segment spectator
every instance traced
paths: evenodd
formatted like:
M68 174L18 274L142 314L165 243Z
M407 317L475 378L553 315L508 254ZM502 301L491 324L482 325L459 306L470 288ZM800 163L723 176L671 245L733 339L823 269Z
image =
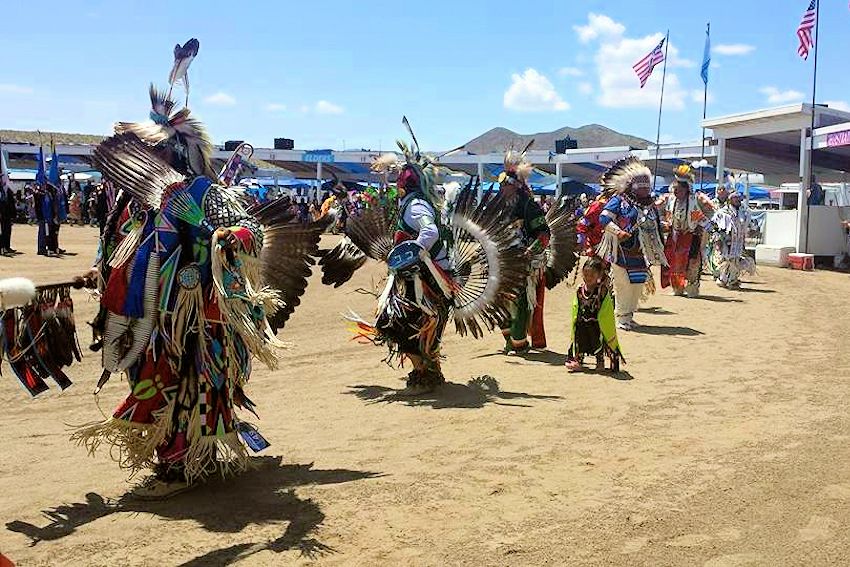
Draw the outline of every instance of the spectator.
M95 214L100 233L102 235L105 227L109 209L107 191L105 186L101 184L96 193L96 199Z
M7 256L14 254L15 250L11 248L11 238L12 226L17 212L15 202L15 195L10 187L0 187L0 254Z
M69 204L69 211L68 218L69 224L76 225L80 224L82 220L81 201L81 193L75 192L70 195Z
M813 174L811 187L807 193L807 202L809 206L818 206L824 204L825 197L825 193L822 187L817 183L814 175Z
M18 190L16 197L17 214L16 215L16 222L24 224L28 222L28 206L25 194L22 190Z
M83 224L89 224L90 220L89 209L89 202L92 196L94 189L91 180L88 180L82 190L82 197L80 205L81 205L82 220Z
M66 191L65 187L60 180L58 187L54 187L55 192L54 207L54 229L52 237L55 243L54 252L57 254L62 254L66 251L59 247L59 232L62 224L67 221L68 211L68 196L71 191ZM79 183L74 181L72 172L71 179L68 184L69 188L75 183L77 188L79 188Z
M27 222L31 225L36 223L37 219L35 199L35 192L33 188L30 184L26 184L24 188L25 197L27 212Z

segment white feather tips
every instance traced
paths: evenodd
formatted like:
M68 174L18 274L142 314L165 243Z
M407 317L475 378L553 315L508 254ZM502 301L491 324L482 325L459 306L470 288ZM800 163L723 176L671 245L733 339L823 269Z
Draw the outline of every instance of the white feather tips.
M383 173L393 171L399 167L399 163L397 155L390 153L384 153L374 160L371 166L372 171Z
M16 307L20 307L28 304L35 298L36 290L34 283L26 278L18 277L14 277L0 280L0 311Z

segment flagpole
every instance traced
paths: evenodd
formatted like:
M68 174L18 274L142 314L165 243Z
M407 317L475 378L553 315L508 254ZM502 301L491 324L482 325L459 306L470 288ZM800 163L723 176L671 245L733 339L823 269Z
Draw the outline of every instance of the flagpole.
M700 190L703 190L704 160L705 162L705 135L706 129L704 124L702 128L701 147L700 172ZM707 82L708 73L706 72L704 84L704 95L703 118L703 123L705 122L707 115L707 88L708 80ZM707 37L709 37L710 31L710 21L707 25Z
M665 52L660 99L659 106L656 145L655 167L653 181L653 192L655 192L658 173L660 146L660 134L662 114L665 82L666 78L667 58L669 43L669 30L668 28L665 41Z
M814 182L814 141L816 106L816 96L818 57L819 29L819 0L816 0L815 9L815 27L814 50L814 60L811 113L810 143L809 152L809 178L807 182L810 192L813 188ZM808 253L809 243L809 225L810 209L808 201L808 196L803 192L802 181L801 184L801 191L806 212L805 240L804 253Z

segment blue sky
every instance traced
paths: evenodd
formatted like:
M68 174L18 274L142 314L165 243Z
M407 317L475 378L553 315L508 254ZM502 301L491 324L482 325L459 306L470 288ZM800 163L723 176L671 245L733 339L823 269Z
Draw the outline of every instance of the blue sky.
M697 141L702 110L702 83L699 76L706 21L712 21L713 65L711 71L709 117L810 99L812 61L804 62L797 56L795 30L808 3L804 0L763 1L719 0L702 3L621 0L490 2L483 1L410 3L382 1L263 2L39 1L37 14L28 3L6 3L0 49L4 55L0 84L0 128L108 133L114 120L143 120L148 113L147 84L152 81L165 86L174 44L196 36L202 47L190 70L191 108L207 125L215 141L244 138L258 146L270 146L274 137L292 137L299 148L389 148L404 132L399 120L407 114L424 148L449 149L497 125L525 133L596 123L654 140L661 67L642 91L630 67L670 28L671 50L661 141ZM846 0L822 0L818 101L850 106L850 77L845 68L850 45L850 13Z

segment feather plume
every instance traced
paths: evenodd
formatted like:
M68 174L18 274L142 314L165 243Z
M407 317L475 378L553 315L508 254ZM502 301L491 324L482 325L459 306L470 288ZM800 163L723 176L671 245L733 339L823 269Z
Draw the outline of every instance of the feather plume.
M14 277L0 280L0 311L4 311L12 308L25 306L35 298L36 290L34 283L26 278Z
M533 170L533 165L525 158L525 152L517 152L510 150L505 154L504 165L505 172L510 173L523 182L527 182Z
M182 46L179 44L175 45L174 52L174 63L169 76L169 83L172 85L177 82L186 82L188 70L191 63L198 53L199 49L199 40L192 38Z
M371 165L371 170L377 173L388 173L397 171L399 167L398 155L391 153L383 153L373 161Z
M174 49L174 62L168 79L170 84L169 95L176 83L182 83L184 87L186 94L185 104L188 105L189 90L188 71L189 67L199 51L199 41L193 37L183 45L177 44Z

